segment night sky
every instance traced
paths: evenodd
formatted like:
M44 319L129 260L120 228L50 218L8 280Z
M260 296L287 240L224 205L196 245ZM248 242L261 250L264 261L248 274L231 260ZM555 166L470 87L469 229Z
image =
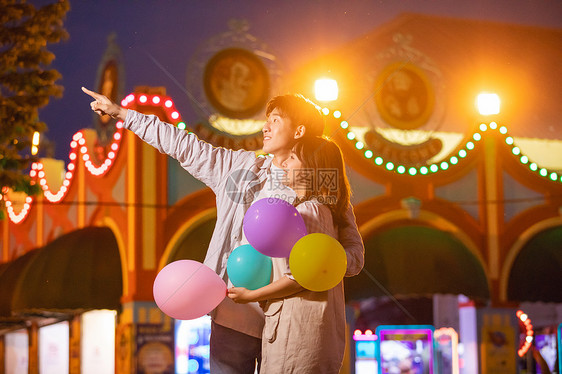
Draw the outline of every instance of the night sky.
M108 35L114 31L124 56L125 72L125 93L132 92L137 85L165 86L168 94L173 99L184 120L188 122L198 119L185 89L187 65L194 53L207 39L228 30L228 21L233 18L248 20L250 27L249 32L265 43L276 53L285 72L290 72L309 61L365 34L405 12L469 19L493 21L562 29L562 1L558 0L422 0L348 1L334 0L324 1L280 0L251 1L203 0L129 0L91 0L71 1L71 9L67 15L65 26L70 35L68 40L48 48L57 55L53 65L64 77L58 83L64 86L63 98L53 100L40 111L40 117L49 127L46 136L56 144L56 158L67 160L71 136L80 129L93 126L93 117L89 107L90 98L81 92L80 87L84 86L95 89L98 66L106 49ZM50 2L46 0L29 1L35 4Z

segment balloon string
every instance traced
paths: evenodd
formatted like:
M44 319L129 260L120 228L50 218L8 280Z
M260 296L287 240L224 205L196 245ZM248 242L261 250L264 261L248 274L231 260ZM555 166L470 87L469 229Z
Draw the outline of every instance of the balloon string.
M363 274L364 273L386 294L399 308L406 315L413 321L415 322L417 321L415 317L391 294L370 272L364 268L362 270Z
M204 117L209 117L211 114L208 109L205 108L203 104L194 97L194 95L181 84L179 82L171 73L171 72L162 65L147 49L141 46L140 48L161 71L189 98L196 106L196 111L200 111L198 113ZM215 124L220 131L227 132L227 131L222 125L220 120L215 122ZM236 145L240 146L240 140L234 139Z

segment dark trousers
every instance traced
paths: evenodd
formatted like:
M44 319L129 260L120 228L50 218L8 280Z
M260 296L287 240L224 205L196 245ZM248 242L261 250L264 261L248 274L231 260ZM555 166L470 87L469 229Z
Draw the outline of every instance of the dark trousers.
M259 370L259 365L261 361L261 339L256 338L212 322L211 325L210 348L210 372L213 374L253 374Z

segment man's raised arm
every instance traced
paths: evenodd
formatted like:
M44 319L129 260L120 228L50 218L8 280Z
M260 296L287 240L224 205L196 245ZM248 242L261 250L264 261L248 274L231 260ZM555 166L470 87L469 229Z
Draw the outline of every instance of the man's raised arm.
M154 147L160 152L177 160L184 169L197 179L201 181L214 190L225 180L232 169L249 157L240 157L243 152L233 151L219 147L215 147L208 143L197 138L196 134L191 134L172 125L162 121L156 115L147 115L121 107L105 96L82 87L82 91L96 100L90 102L91 109L99 115L108 115L123 122L123 127L133 132L146 143ZM251 152L252 157L256 156Z

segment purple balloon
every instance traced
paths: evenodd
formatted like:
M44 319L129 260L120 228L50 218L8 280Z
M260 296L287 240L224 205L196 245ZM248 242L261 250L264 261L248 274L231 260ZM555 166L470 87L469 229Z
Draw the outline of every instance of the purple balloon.
M259 200L250 206L244 217L243 224L244 233L249 243L259 252L270 257L289 257L291 250L296 242L301 238L307 234L307 232L303 218L293 205L283 200L276 198L265 198Z

